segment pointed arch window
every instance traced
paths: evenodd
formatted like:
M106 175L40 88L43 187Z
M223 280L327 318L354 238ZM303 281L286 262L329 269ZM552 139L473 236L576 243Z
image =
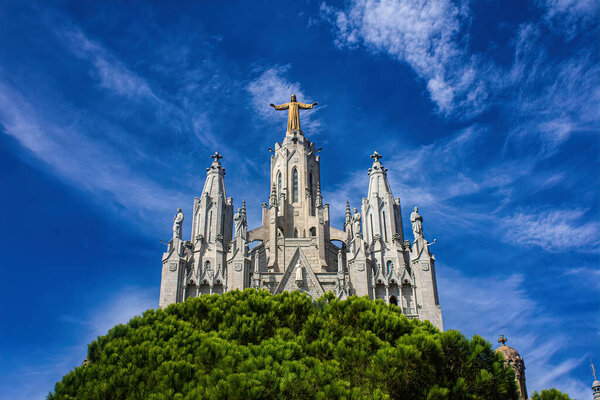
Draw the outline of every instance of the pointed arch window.
M315 203L315 191L313 185L313 175L312 170L309 175L309 192L311 200L311 215L314 215Z
M386 222L385 211L383 211L382 214L383 223L384 235L384 241L388 242L387 241L388 239L387 236L387 226Z
M386 275L389 275L393 268L393 264L391 260L389 261L387 261L386 266Z
M282 175L280 171L277 174L277 201L279 202L281 197L282 181Z
M298 202L298 172L296 168L294 168L292 174L292 202L294 203Z

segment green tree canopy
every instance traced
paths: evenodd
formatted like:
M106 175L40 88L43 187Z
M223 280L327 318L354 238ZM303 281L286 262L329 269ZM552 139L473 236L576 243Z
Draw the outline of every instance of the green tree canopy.
M429 323L406 318L398 307L356 296L340 302L330 293L315 301L298 291L274 296L267 292L249 289L190 299L162 310L149 310L125 324L118 325L89 345L87 365L75 368L56 384L54 393L49 394L48 399L245 399L449 399L516 400L518 396L512 369L505 366L501 355L495 354L489 342L478 336L469 340L456 330L441 332Z
M539 394L536 390L532 395L531 400L570 400L570 398L567 394L560 391L554 388L546 390L542 390Z

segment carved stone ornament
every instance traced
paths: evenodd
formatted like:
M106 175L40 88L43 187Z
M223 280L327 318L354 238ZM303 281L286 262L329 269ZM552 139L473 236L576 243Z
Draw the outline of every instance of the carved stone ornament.
M239 272L240 271L242 270L242 263L235 263L234 266L235 271Z
M169 271L176 271L177 269L177 263L169 263Z
M358 263L357 266L357 270L360 271L364 271L365 269L365 264L363 263Z
M425 262L421 262L421 266L423 271L428 271L429 269L429 263Z

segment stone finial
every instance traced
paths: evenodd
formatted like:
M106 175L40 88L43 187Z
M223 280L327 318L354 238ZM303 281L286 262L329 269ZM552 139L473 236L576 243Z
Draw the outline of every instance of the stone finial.
M380 159L384 156L382 156L375 150L373 154L370 156L373 160L374 158L374 162L379 162L379 158Z
M320 185L319 183L317 187L316 200L316 206L318 207L322 207L323 203L323 199L321 194Z
M215 163L220 163L220 161L219 160L224 158L218 151L211 155L211 157Z
M500 343L504 346L506 342L508 339L502 334L501 333L499 340L498 338L498 343Z
M351 220L351 214L350 207L348 199L346 203L345 221L346 224L350 222Z
M271 194L269 200L269 208L274 207L277 203L277 194L275 184L273 184L272 187Z

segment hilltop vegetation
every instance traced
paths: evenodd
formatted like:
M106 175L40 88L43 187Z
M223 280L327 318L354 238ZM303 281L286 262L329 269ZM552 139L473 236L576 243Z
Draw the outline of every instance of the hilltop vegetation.
M440 332L429 323L406 318L398 307L355 297L340 302L330 293L315 301L302 293L294 292L273 296L267 292L249 289L219 295L203 296L170 306L163 310L149 310L125 324L118 325L89 345L87 365L76 368L57 383L48 399L245 399L502 399L517 400L517 393L513 371L504 365L502 357L494 353L489 342L478 336L467 339L457 331Z

